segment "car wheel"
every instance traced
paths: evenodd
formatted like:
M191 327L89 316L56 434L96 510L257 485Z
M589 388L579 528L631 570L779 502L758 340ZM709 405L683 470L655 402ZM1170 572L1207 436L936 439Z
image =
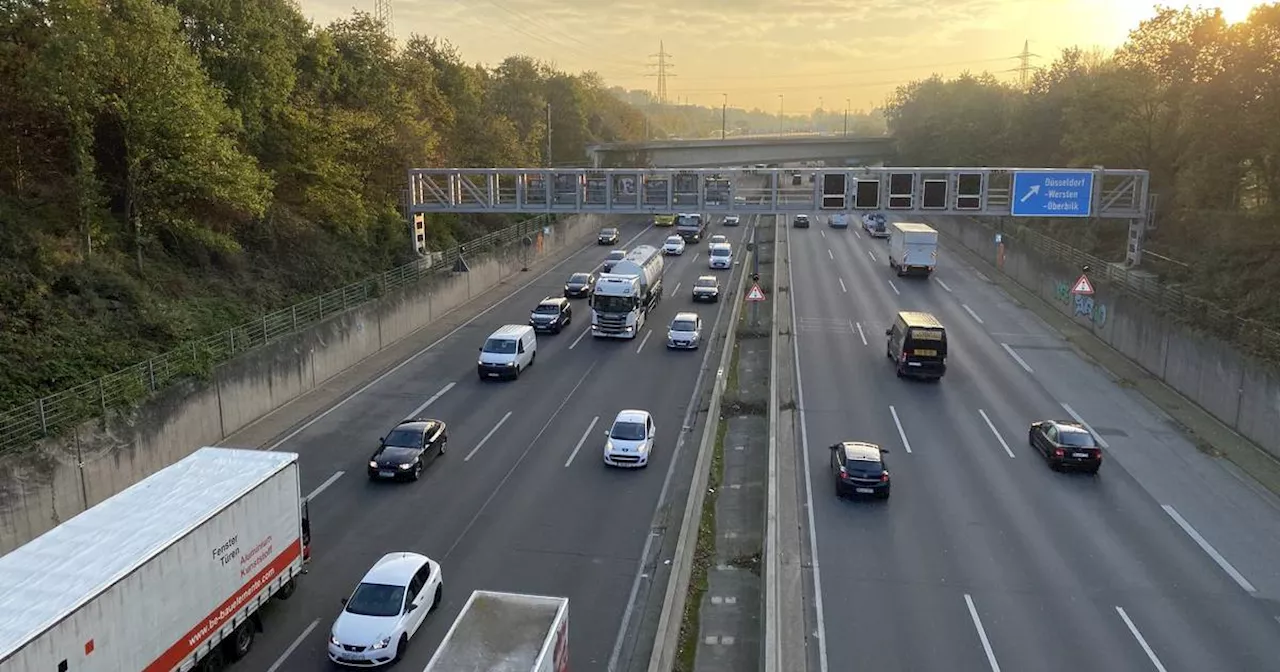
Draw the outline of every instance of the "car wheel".
M430 610L435 611L441 603L442 599L442 583L436 586Z
M447 448L447 438L443 440L442 439L439 450L439 455L445 455Z
M838 499L843 499L844 495L838 480L834 482L835 488L835 494Z
M563 323L561 323L556 326L553 333L557 334L561 333L563 329Z
M402 634L399 639L394 659L397 662L401 661L408 644L408 638L406 634Z
M411 473L411 480L416 482L420 479L422 471L422 466L421 462L418 462Z
M1038 450L1034 440L1034 432L1029 430L1028 437L1028 445L1032 448Z
M905 377L905 373L903 369L899 366L895 368L896 377L901 378Z
M1099 474L1100 466L1096 466L1086 471L1090 475L1096 476Z

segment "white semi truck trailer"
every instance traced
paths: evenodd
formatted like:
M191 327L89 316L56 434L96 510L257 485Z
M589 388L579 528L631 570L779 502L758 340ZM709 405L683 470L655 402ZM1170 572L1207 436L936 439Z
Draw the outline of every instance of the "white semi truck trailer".
M633 249L607 273L601 274L597 279L591 300L592 314L591 330L593 337L635 339L650 313L660 302L663 293L662 278L664 270L664 260L661 251L654 246L642 245Z

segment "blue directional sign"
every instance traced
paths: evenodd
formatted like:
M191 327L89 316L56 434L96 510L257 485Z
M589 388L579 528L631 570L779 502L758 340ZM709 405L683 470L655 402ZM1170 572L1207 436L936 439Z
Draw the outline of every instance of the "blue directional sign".
M1094 174L1089 172L1036 171L1020 171L1013 174L1011 201L1011 215L1017 217L1064 217L1085 218L1091 215Z

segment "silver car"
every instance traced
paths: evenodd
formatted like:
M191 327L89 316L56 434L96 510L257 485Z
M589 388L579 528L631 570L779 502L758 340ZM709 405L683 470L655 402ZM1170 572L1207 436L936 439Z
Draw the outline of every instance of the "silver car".
M677 313L669 327L667 345L668 349L697 349L700 344L700 334L702 326L702 321L696 313L688 312Z

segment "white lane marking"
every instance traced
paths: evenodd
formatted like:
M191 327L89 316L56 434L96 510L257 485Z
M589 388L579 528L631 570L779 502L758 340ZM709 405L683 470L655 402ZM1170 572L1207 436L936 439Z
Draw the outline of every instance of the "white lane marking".
M1028 373L1034 374L1033 370L1007 343L1000 343L1001 347Z
M345 472L340 470L331 475L331 476L307 495L306 499L308 502L314 499L342 476L343 476Z
M691 261L691 263L696 262L697 259L699 255L700 254L696 252Z
M862 328L861 323L856 323L858 324L852 326L856 327L856 330L860 337L865 347L868 343L868 342Z
M952 292L951 288L942 280L936 277L934 279L944 290L948 292Z
M979 409L979 413L991 431L995 436L1003 448L1010 458L1016 457L1008 445L983 409Z
M843 292L847 293L847 288L842 278L838 278L839 283Z
M1242 588L1247 592L1256 593L1255 587L1242 575L1206 540L1170 505L1161 505L1166 512L1201 548L1207 554Z
M428 407L453 388L457 384L453 382L450 382L434 395L426 400L423 404L418 407L407 416L406 416L405 420L409 420L414 418Z
M821 236L825 239L826 237L825 230L820 230L820 232Z
M982 319L966 304L962 304L962 308L977 322L980 324L984 323Z
M672 294L677 294L681 285L682 284L678 282L675 286L672 291Z
M896 295L900 295L900 291L899 290L893 282L892 280L888 281L888 282L890 286Z
M599 419L599 416L594 416L582 436L573 449L564 466L569 467L581 448L596 425Z
M972 597L966 593L964 597L967 607L980 639L985 653L991 668L993 672L1000 672L1000 668L996 659L991 645L979 616L976 610Z
M834 260L834 256L831 250L830 249L826 250L828 251L829 257L833 260Z
M856 236L860 239L862 238L861 234L856 228L854 231Z
M1116 605L1115 609L1123 620L1131 633L1143 649L1154 666L1159 672L1167 672L1155 653L1122 607Z
M284 663L287 659L301 644L310 633L318 626L321 619L317 618L310 623L303 631L268 669L267 672L276 672Z
M1077 422L1086 428L1093 436L1099 445L1105 449L1109 449L1109 445L1074 409L1064 402L1060 404L1066 412Z
M867 249L867 253L873 262L877 261L877 260L873 252Z
M903 426L893 405L890 405L889 408L891 415L904 446L907 453L912 453L911 447L904 430Z
M568 349L571 350L592 330L589 324L571 344Z
M795 366L796 398L800 430L805 488L805 506L809 533L810 557L813 586L813 594L818 644L819 672L828 672L826 645L827 634L825 629L822 586L820 572L818 546L813 500L812 472L810 462L810 452L807 434L807 426L800 361L799 339L792 338ZM796 314L795 300L791 300L791 314L792 330L799 323ZM793 264L787 263L788 285L794 288ZM790 235L789 230L786 234L788 249L790 249Z
M464 462L470 460L475 455L512 415L512 411L508 411L497 423L476 445L467 455L464 459Z
M327 416L370 389L465 328L469 327L480 318L509 300L520 295L527 289L564 265L576 259L583 251L596 249L595 245L584 245L580 251L567 257L542 273L536 276L503 298L499 300L456 327L443 336L410 356L398 364L301 425L265 449L268 451L274 451ZM650 224L625 244L627 248L654 227ZM265 419L289 406L292 401L261 418ZM303 395L294 400L301 399Z
M639 354L653 332L651 328L646 333L636 351L637 354Z

